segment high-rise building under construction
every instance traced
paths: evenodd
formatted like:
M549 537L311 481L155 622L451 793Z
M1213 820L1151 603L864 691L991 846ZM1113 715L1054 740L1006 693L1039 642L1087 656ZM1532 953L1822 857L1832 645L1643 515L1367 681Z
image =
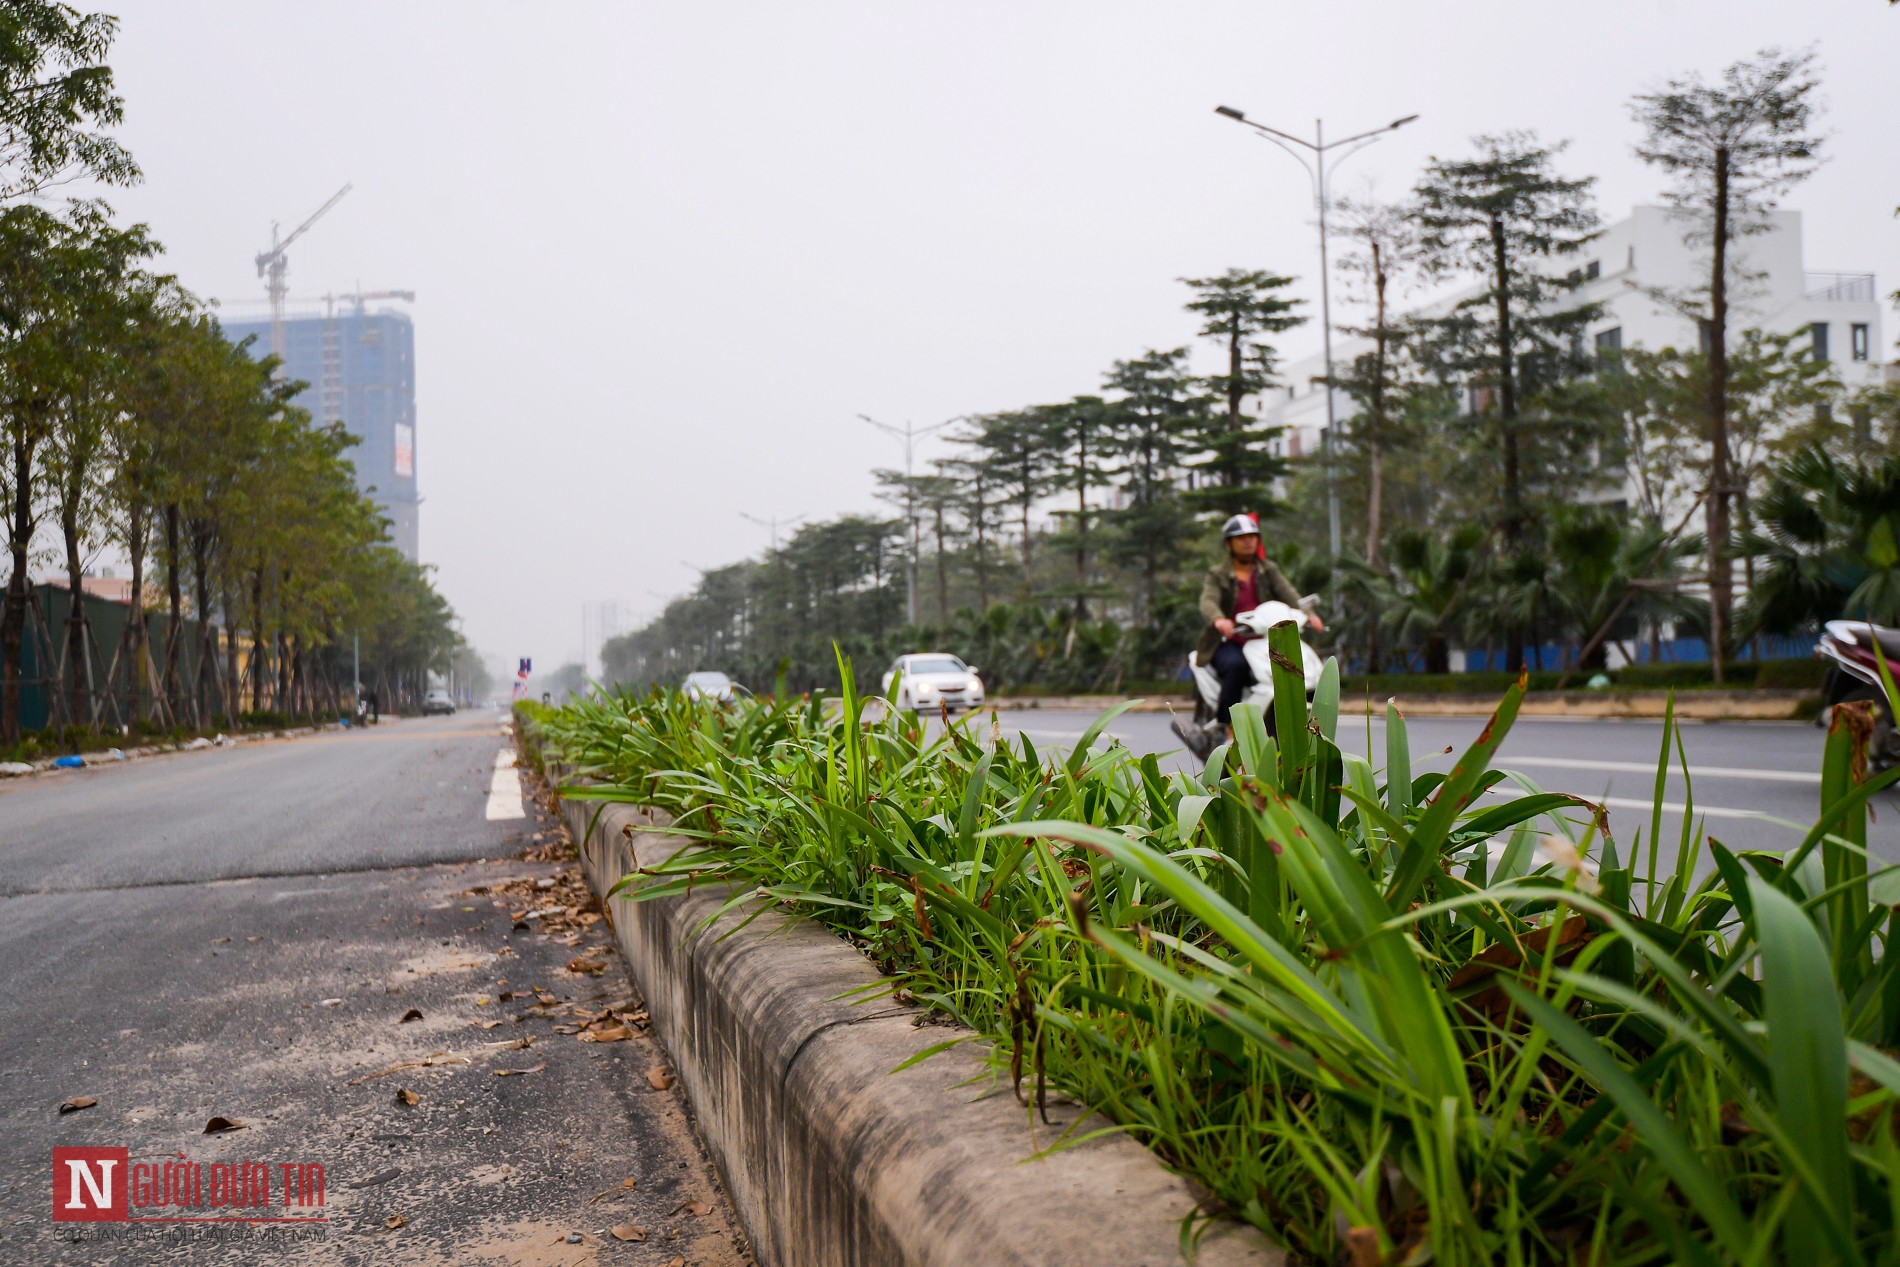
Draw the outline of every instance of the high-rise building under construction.
M307 384L297 401L319 425L340 421L359 443L347 453L355 468L359 486L389 518L392 543L410 560L419 558L414 340L412 319L402 311L368 306L367 296L347 296L317 305L292 305L283 318L284 378ZM244 317L223 321L226 336L235 342L254 335L250 354L259 358L271 352L270 319Z

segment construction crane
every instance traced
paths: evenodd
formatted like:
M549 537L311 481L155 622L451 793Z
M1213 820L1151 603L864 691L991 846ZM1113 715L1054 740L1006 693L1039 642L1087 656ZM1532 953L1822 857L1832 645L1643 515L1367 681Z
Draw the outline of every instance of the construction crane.
M362 315L366 302L380 300L399 300L411 303L415 302L416 297L415 292L408 290L392 289L375 291L334 294L327 293L322 297L326 306L326 316L334 316L334 305L339 301L349 302L353 304L357 314Z
M266 279L271 313L271 352L281 362L285 356L284 321L284 308L288 290L287 279L287 248L352 190L353 185L346 183L339 191L286 237L279 239L279 224L272 221L272 247L267 251L259 252L255 257L258 276Z

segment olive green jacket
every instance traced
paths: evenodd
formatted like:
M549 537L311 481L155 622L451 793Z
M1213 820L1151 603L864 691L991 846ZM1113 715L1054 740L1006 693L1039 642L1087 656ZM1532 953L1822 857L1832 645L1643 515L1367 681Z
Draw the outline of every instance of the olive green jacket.
M1206 665L1223 639L1212 622L1233 617L1238 587L1232 562L1229 558L1210 568L1205 576L1199 603L1200 610L1207 622L1195 654L1195 664ZM1256 562L1255 586L1262 602L1275 598L1296 608L1301 596L1274 563L1263 558Z

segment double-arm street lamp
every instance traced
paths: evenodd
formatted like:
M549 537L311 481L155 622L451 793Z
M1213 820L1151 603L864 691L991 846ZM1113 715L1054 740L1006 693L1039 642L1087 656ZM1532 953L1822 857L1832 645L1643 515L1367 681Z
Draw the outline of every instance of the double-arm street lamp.
M1336 571L1341 547L1341 521L1335 481L1334 444L1336 416L1333 382L1327 225L1329 176L1344 159L1420 117L1416 113L1395 120L1388 125L1331 141L1324 140L1323 120L1316 120L1314 139L1308 140L1248 119L1242 111L1222 104L1214 112L1247 126L1294 157L1309 173L1318 216L1324 362L1326 379L1325 428L1322 438L1322 457L1326 475L1329 529L1329 584L1337 601Z
M909 552L907 563L907 623L914 626L919 618L916 575L919 549L917 516L915 512L914 445L917 440L964 420L966 416L961 415L921 428L907 421L901 429L863 414L858 414L860 420L903 441L905 457L906 509L910 532Z

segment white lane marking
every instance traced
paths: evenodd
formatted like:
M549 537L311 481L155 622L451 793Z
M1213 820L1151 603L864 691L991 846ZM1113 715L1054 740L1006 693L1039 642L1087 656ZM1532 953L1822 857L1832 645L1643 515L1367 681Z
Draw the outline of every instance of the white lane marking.
M1496 758L1495 764L1507 768L1518 766L1534 766L1567 769L1648 774L1653 777L1656 767L1655 762L1613 761L1590 759L1516 756L1505 754ZM1819 773L1734 767L1690 765L1687 769L1692 778L1733 778L1753 780L1794 782L1819 785L1821 777ZM1673 777L1681 775L1681 768L1672 764L1668 773Z
M514 766L512 750L502 749L497 755L485 812L486 820L521 819L525 817L519 774Z
M1682 803L1667 801L1656 803L1637 798L1615 797L1595 798L1579 793L1584 800L1594 800L1610 808L1635 810L1647 814L1651 812L1654 804L1659 804L1664 813L1681 816L1689 807ZM1698 804L1693 807L1694 815L1718 818L1757 819L1769 817L1764 811L1748 810ZM1494 788L1487 790L1485 795L1507 801L1519 799L1530 794L1522 791ZM1581 811L1582 806L1563 806L1552 812L1561 813Z

